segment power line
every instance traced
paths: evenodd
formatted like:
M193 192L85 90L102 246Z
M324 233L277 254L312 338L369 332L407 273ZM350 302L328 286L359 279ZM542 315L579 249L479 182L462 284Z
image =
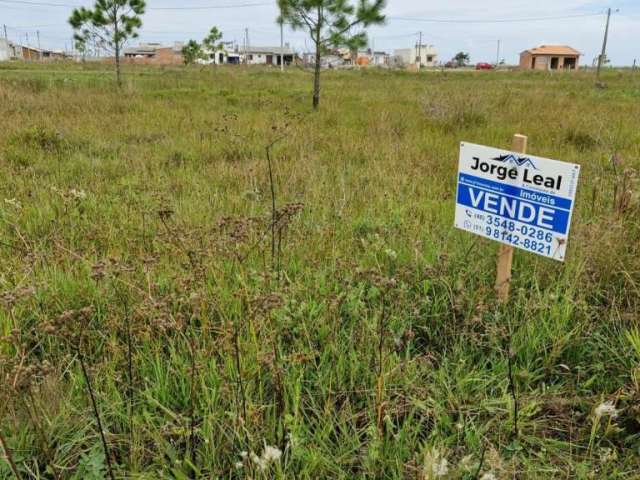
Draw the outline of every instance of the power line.
M508 23L527 22L544 21L599 16L604 14L603 13L594 13L578 14L558 16L537 17L506 19L481 19L475 20L453 19L421 18L394 16L386 17L392 20L424 22L428 23L471 24L496 23ZM256 3L247 3L241 4L185 6L177 7L150 7L146 10L168 11L185 10L203 10L233 8L251 7L273 5L273 2L260 2ZM0 3L8 3L24 5L62 7L70 7L74 8L81 7L81 5L75 4L22 0L0 0Z
M21 30L31 28L41 28L54 27L58 27L61 25L59 24L47 24L45 25L32 25L14 26L6 25L6 28L13 30Z
M148 10L200 10L223 9L234 8L262 6L273 5L273 2L262 2L258 3L253 3L230 5L202 6L173 7L162 7L148 8Z
M146 9L150 11L165 11L188 10L208 10L219 9L240 8L273 5L273 2L259 2L260 3L229 4L225 5L193 6L171 7L150 7ZM82 7L82 5L74 4L59 3L35 1L23 0L0 0L0 3L5 3L34 6L47 6L54 7L77 8Z
M453 19L418 18L410 17L402 17L390 16L386 18L393 20L410 21L430 23L464 24L479 24L502 23L534 22L539 21L545 21L565 19L603 16L602 12L598 13L594 13L547 17L513 18L515 19L481 19L475 20Z
M382 39L387 39L404 38L408 38L418 36L420 32L413 32L415 33L396 35L375 35L375 38Z
M48 2L34 2L23 0L0 0L1 3L8 3L25 5L42 6L65 7L81 7L81 5L71 4L52 3Z

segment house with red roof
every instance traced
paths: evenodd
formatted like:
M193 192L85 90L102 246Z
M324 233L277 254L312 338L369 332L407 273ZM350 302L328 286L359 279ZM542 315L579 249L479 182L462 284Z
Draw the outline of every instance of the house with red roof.
M577 70L579 66L579 62L581 54L580 52L568 46L560 45L543 45L538 47L526 50L520 54L520 68L530 70L541 70L545 71L556 70Z

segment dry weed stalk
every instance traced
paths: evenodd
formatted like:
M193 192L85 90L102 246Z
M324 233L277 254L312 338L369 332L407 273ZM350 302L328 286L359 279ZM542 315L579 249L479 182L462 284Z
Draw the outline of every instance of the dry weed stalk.
M519 433L518 424L519 406L514 377L513 372L513 361L515 357L515 353L512 348L512 335L510 332L507 339L506 351L507 349L508 372L509 390L512 398L513 406L513 431L512 433L514 440L518 440Z
M109 478L115 480L110 451L97 402L92 380L86 365L86 361L84 351L82 345L85 338L85 332L95 313L93 305L75 310L68 310L64 312L56 318L49 322L45 323L43 327L45 332L56 336L68 344L75 353L81 368L86 390L91 402L92 412L99 432L106 461Z
M22 480L22 477L18 469L14 459L11 451L3 434L0 429L0 447L1 445L6 460L9 465L12 472L17 480Z
M384 351L387 328L387 324L388 316L386 308L386 302L389 291L396 287L397 283L395 279L375 274L371 277L372 282L381 292L381 311L378 317L378 376L376 392L377 427L379 434L382 437L384 433L384 416L385 400L384 396L385 392L385 374L384 370L385 350Z
M38 403L33 394L33 389L38 387L44 380L52 374L53 368L47 360L41 361L33 358L33 353L39 343L34 339L30 332L25 334L19 329L13 308L18 302L32 296L36 290L32 287L19 287L11 291L0 294L0 301L7 309L14 328L7 337L0 338L0 342L6 343L12 347L14 352L13 358L6 360L3 366L7 370L4 376L3 381L20 401L24 410L36 433L40 447L45 454L50 471L55 479L59 478L55 465L55 457L48 442L46 434L37 411ZM30 346L33 342L37 346Z
M285 301L281 294L275 293L268 293L270 294L259 295L250 300L249 304L252 317L265 319L272 328L275 333L271 339L271 353L267 357L267 362L273 381L275 392L276 416L277 420L274 429L274 434L277 441L283 451L285 450L287 434L286 426L284 420L286 411L284 382L279 349L279 341L278 324L274 321L273 312L281 308L285 305Z
M637 187L638 175L636 170L630 167L625 167L622 159L620 155L614 154L611 158L614 174L614 184L612 204L614 212L620 217L624 216L632 210L634 195L634 188ZM620 173L619 169L623 170Z

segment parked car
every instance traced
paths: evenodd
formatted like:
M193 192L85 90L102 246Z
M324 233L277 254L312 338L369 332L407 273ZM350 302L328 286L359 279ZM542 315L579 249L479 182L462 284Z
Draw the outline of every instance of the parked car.
M494 68L495 67L491 64L483 62L476 64L476 70L493 70Z

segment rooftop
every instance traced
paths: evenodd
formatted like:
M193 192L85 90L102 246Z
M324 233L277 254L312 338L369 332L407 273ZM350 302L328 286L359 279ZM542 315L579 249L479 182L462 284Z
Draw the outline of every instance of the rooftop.
M136 47L131 47L124 49L123 54L128 55L151 55L155 54L157 50L162 49L173 49L174 52L178 52L182 50L183 44L182 42L176 42L172 45L165 45L158 43L148 42L150 43L141 43Z
M541 45L541 46L534 48L526 50L524 51L532 54L543 55L575 55L579 56L582 54L578 51L568 46L562 45Z
M55 50L43 48L38 48L33 46L20 44L12 41L8 41L4 39L0 39L0 43L4 44L6 47L16 49L26 49L36 53L49 54L63 55L65 52L61 50Z
M293 55L294 51L288 46L282 47L284 48L278 47L264 47L248 46L247 49L247 53L254 54L274 54ZM240 46L240 51L244 50Z

